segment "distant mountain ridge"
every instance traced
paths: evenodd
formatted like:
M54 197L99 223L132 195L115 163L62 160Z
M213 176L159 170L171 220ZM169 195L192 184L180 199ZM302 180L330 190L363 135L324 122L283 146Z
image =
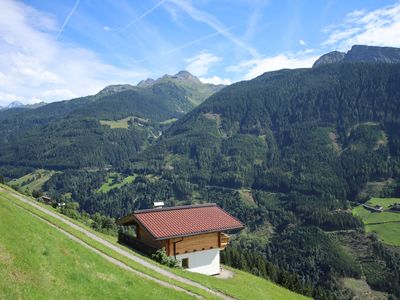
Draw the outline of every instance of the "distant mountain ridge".
M203 83L187 71L182 71L175 75L166 75L158 79L151 85L143 87L126 84L108 86L95 95L51 103L36 109L30 109L26 106L16 109L9 109L0 111L0 165L10 163L31 165L36 167L41 164L51 168L83 167L88 166L101 166L105 164L120 165L136 152L145 147L161 134L164 127L163 122L173 122L200 104L211 95L224 87L207 84ZM110 123L126 122L124 129L111 129ZM24 155L28 152L28 148L32 149L29 155ZM69 151L72 146L76 151ZM16 146L19 150L14 152Z
M6 106L2 108L4 109L9 109L22 107L25 105L19 101L14 101L10 103Z
M183 70L176 73L178 74L173 75L169 75L167 74L155 80L151 78L149 78L145 80L140 81L137 85L139 87L146 87L168 80L185 82L189 82L199 84L203 84L198 78L187 71Z
M17 108L21 108L34 109L47 104L47 103L42 101L42 102L31 104L24 104L19 101L13 101L7 105L3 107L4 106L0 106L0 110L5 110Z
M355 45L346 53L337 51L333 51L323 55L313 64L313 68L323 65L335 63L346 62L369 62L392 63L400 63L400 48L388 47L371 46L361 45Z
M179 85L179 86L192 87L192 89L206 89L212 92L214 92L226 86L224 85L217 85L205 83L201 82L197 77L193 75L187 71L183 70L174 75L170 75L166 74L161 77L157 79L149 78L140 81L137 85L125 84L110 85L101 90L97 95L106 95L110 94L124 91L129 90L134 90L146 88L151 88L151 87L170 82Z

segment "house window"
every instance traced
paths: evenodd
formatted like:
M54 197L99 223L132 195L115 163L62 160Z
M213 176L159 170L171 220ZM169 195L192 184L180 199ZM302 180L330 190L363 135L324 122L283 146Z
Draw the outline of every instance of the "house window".
M189 259L187 258L183 258L182 261L182 268L186 269L189 268Z

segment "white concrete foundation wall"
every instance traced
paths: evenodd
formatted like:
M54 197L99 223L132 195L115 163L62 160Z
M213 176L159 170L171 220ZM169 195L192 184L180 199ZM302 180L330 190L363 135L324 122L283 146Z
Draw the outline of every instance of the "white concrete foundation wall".
M214 275L220 273L220 249L211 249L209 250L197 251L197 252L181 254L176 256L176 259L181 260L188 257L188 271L199 273L207 275Z

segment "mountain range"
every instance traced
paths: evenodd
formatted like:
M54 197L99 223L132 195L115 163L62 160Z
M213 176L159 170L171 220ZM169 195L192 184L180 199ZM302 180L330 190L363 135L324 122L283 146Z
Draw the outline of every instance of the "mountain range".
M24 108L31 109L38 108L38 107L46 105L48 103L43 102L39 102L34 104L24 104L18 101L14 101L5 106L0 106L0 110L4 110L18 108Z
M364 46L366 45L355 45L347 52L342 52L336 51L330 52L321 56L313 65L313 67L317 67L323 65L332 63L349 62L367 62L396 63L400 63L400 54L398 48L390 47Z
M166 75L147 86L115 85L107 87L95 95L69 100L51 103L34 109L27 107L21 107L17 109L9 109L0 111L0 130L2 142L0 146L0 163L5 164L11 163L20 165L39 166L54 168L103 166L111 163L120 165L133 153L141 149L159 135L165 126L164 121L173 121L192 109L213 93L224 87L208 84L204 84L190 73L182 71L173 76ZM103 124L118 123L119 119L130 130L115 129L108 125ZM86 156L98 156L95 160ZM76 150L71 152L71 147Z
M346 53L336 51L321 56L312 68L272 71L248 81L239 82L226 87L204 84L188 72L182 71L175 75L141 81L138 85L114 85L105 88L96 95L50 104L31 110L8 110L0 112L0 172L9 179L19 177L38 168L58 170L41 188L56 199L79 202L80 208L90 213L100 212L116 218L139 208L149 208L154 200L163 200L168 205L215 202L246 224L246 231L231 244L231 265L270 279L300 293L319 299L347 299L358 296L346 282L356 282L386 296L400 297L400 247L386 245L375 235L368 234L361 219L351 213L351 207L372 197L400 197L400 49L355 45ZM117 177L126 178L104 191L103 187Z

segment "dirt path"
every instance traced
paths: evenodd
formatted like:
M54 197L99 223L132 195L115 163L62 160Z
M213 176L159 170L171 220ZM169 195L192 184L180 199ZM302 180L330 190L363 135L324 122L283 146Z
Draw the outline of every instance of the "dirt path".
M209 288L198 283L175 274L145 260L115 245L87 230L79 226L65 218L37 204L23 196L17 193L4 189L0 187L0 191L10 193L21 201L32 206L46 214L51 216L77 230L94 240L122 255L158 273L175 280L198 288L226 300L233 300L235 299L222 293L212 290ZM168 286L177 290L183 291L193 296L200 297L182 288L155 278L151 276L135 270L122 262L99 251L78 238L38 216L41 219L52 225L72 239L79 242L98 254L110 261L127 270L132 271L137 274L157 282L165 286Z

